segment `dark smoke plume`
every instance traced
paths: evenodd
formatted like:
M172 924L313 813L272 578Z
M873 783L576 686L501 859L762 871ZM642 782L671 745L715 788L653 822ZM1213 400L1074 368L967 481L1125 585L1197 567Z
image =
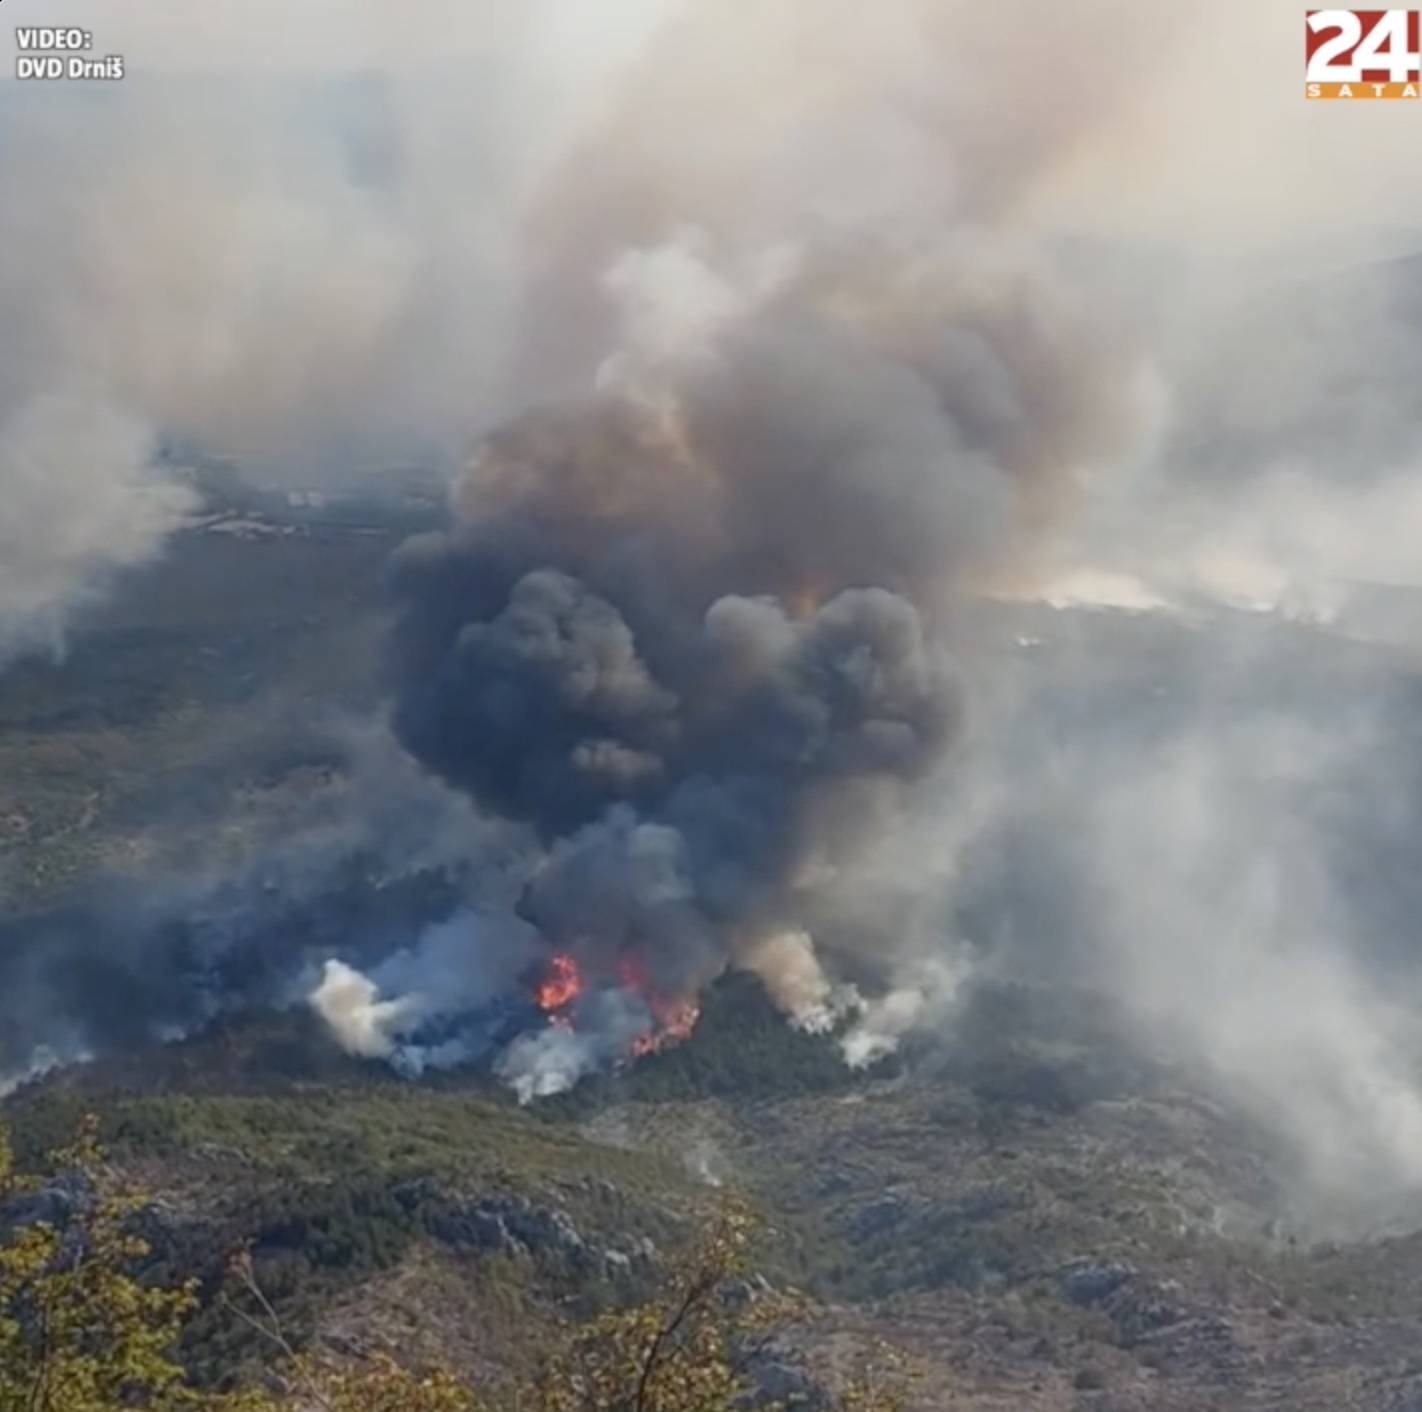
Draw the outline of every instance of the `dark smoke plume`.
M756 969L792 1016L817 1023L842 1002L834 951L887 970L900 911L843 906L867 843L893 840L907 801L951 751L966 714L953 625L964 591L1024 564L1094 469L1113 460L1137 429L1141 371L1104 310L1074 293L1019 212L1031 189L1099 130L1124 87L1098 45L1063 45L1064 19L1031 26L912 0L870 13L845 1L771 0L753 11L665 0L614 43L571 42L560 5L510 6L500 25L474 25L506 80L506 96L470 107L444 84L382 83L391 123L374 166L317 134L277 172L251 155L240 187L204 195L217 169L202 145L194 211L226 232L248 228L223 212L258 210L253 256L233 241L186 240L202 257L190 282L236 303L169 301L172 253L148 240L116 270L153 348L148 361L109 357L120 403L188 436L318 447L319 460L402 437L480 445L452 492L449 530L402 549L390 575L399 615L389 658L397 739L475 814L452 915L325 947L327 928L302 923L211 928L171 966L172 987L135 989L130 1012L146 1033L179 1032L217 1007L302 990L352 1051L416 1068L489 1054L523 1093L542 1092L658 1033L676 1034L698 990L730 963ZM572 956L585 991L528 1043L506 1047L501 1002L527 1003L541 967ZM84 966L49 967L32 988L79 1022L69 1053L110 1042ZM122 974L142 976L156 912L205 913L205 888L153 886L173 898L130 910L111 947ZM1003 69L1079 79L1051 103L1017 102L983 124L985 74ZM930 981L915 980L853 1052L869 1056L906 1026ZM155 127L136 111L115 140L161 154ZM542 80L547 58L585 75L554 103ZM76 922L61 946L14 946L14 956L89 954ZM528 836L516 863L488 845L483 824ZM365 235L332 267L327 227ZM34 1025L5 1050L5 1069L23 1068ZM294 891L309 898L334 871L324 861ZM209 349L193 327L243 330ZM122 180L116 210L150 188ZM1142 43L1147 27L1123 22L1122 43Z
M604 364L603 391L575 407L532 413L490 438L454 492L451 530L407 544L395 562L397 734L419 760L499 814L532 825L547 851L517 903L544 956L571 954L591 983L615 986L630 964L661 994L691 996L733 960L758 967L781 997L775 938L801 931L822 879L839 875L952 745L963 708L948 642L954 598L969 577L1007 555L1019 527L1079 464L1105 450L1122 429L1112 360L1092 360L1085 322L1069 336L1026 273L982 296L954 265L866 248L853 261L791 271L776 287L652 358L635 347ZM871 955L878 937L849 939Z
M157 552L196 506L160 445L228 452L301 490L413 458L459 467L449 530L399 554L391 687L399 738L326 815L262 830L247 867L225 862L205 805L160 826L190 835L192 864L0 931L0 1088L37 1065L186 1032L223 1008L311 1000L349 1050L412 1069L479 1059L532 1097L685 1027L694 989L727 963L756 970L799 1023L824 1024L864 992L845 1055L858 1063L937 1021L965 973L1097 987L1142 1014L1147 1046L1164 1031L1304 1159L1292 1165L1354 1209L1422 1174L1422 1092L1414 1037L1419 627L1418 187L1403 180L1416 138L1379 109L1350 122L1299 101L1294 5L1038 0L464 0L411 27L396 8L316 0L126 7L70 0L134 62L134 80L93 95L0 82L0 171L23 197L0 208L0 655L61 642L72 613ZM980 590L1025 600L984 628ZM48 23L44 0L4 0L16 23Z

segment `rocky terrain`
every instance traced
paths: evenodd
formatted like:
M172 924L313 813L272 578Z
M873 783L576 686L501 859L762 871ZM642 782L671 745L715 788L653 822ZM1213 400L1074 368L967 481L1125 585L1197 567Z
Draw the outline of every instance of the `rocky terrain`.
M435 1353L482 1379L529 1367L557 1325L638 1293L720 1187L744 1189L769 1222L757 1280L807 1292L807 1316L764 1359L764 1386L813 1401L850 1350L883 1338L913 1356L923 1408L1201 1411L1270 1408L1417 1412L1422 1392L1422 1198L1405 1190L1347 1226L1301 1203L1289 1180L1293 1157L1160 1046L1124 1043L1103 1000L1054 983L991 982L967 993L950 1026L862 1074L845 1069L833 1038L787 1028L754 982L732 975L719 984L690 1042L527 1108L475 1071L417 1082L340 1054L301 1005L226 1015L177 1043L149 1043L19 1086L4 1107L26 1158L63 1141L81 1112L99 1112L114 1159L152 1194L145 1218L161 1273L199 1272L207 1301L184 1350L194 1370L217 1381L261 1355L214 1298L228 1255L245 1244L294 1337L331 1353L379 1346ZM81 630L63 661L21 664L0 682L0 902L11 920L53 903L107 870L137 880L179 851L171 802L183 798L190 818L219 801L217 846L241 858L251 834L345 785L324 722L374 701L380 564L394 532L370 525L256 537L196 532ZM1145 635L1140 619L1080 614L1047 645L1025 636L1019 616L983 621L1023 657ZM1144 696L1175 645L1121 654L1115 675ZM329 900L340 926L369 911L380 890ZM83 1194L49 1187L28 1199L56 1212Z
M924 1408L1137 1409L1361 1408L1406 1412L1422 1395L1422 1235L1321 1242L1290 1222L1271 1154L1221 1105L1158 1074L1146 1093L1115 1087L1138 1078L1079 1035L1074 1067L1023 1030L989 1056L921 1055L863 1079L810 1066L764 1000L736 984L718 997L687 1048L545 1106L523 1109L477 1078L413 1086L335 1056L305 1023L243 1022L116 1067L73 1070L13 1095L6 1113L28 1149L59 1138L86 1107L102 1113L115 1157L154 1194L148 1225L164 1270L199 1270L215 1290L225 1256L244 1242L291 1329L333 1353L383 1346L442 1356L484 1380L527 1367L558 1323L636 1294L721 1183L746 1190L770 1222L758 1279L809 1293L809 1314L772 1361L807 1390L832 1376L842 1351L882 1338L913 1355ZM194 1325L189 1357L214 1378L260 1354L215 1304ZM662 1088L723 1090L727 1051L755 1057L757 1096L660 1097ZM265 1066L279 1041L306 1072L278 1079ZM989 1004L1032 1010L1030 996L997 996ZM32 1199L62 1205L69 1195L54 1189ZM1081 1061L1094 1064L1094 1083L1080 1086ZM1064 1006L1050 1048L1062 1054Z

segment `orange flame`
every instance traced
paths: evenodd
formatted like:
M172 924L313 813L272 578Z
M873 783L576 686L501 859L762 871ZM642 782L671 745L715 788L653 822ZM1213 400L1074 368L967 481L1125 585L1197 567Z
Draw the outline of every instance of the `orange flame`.
M656 1053L683 1042L691 1036L700 1015L700 1008L694 998L671 998L659 992L649 980L644 963L635 955L623 955L617 968L622 985L641 996L652 1014L652 1025L632 1042L628 1052L632 1058ZM573 1022L569 1012L588 984L576 958L572 953L560 952L550 957L533 992L534 1002L552 1024L570 1028Z
M570 953L558 953L550 958L543 977L535 989L534 999L539 1009L554 1017L569 1007L577 999L584 989L584 982L576 960Z
M660 1052L683 1042L691 1037L700 1016L700 1006L693 1000L688 999L674 1002L651 1001L656 1025L634 1040L631 1051L634 1058Z
M618 968L623 984L643 997L653 1015L653 1025L633 1041L630 1052L633 1057L640 1057L667 1049L685 1041L691 1036L700 1015L700 1007L694 998L673 999L659 993L648 979L645 966L639 957L624 955L619 962Z

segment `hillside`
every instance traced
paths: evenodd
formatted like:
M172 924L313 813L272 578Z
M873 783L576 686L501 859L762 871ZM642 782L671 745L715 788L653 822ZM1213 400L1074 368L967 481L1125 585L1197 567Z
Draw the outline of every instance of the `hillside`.
M305 1023L242 1022L115 1067L77 1069L14 1095L6 1113L30 1150L59 1139L83 1109L100 1111L115 1157L156 1194L150 1222L164 1271L200 1270L211 1294L229 1251L250 1242L260 1277L297 1337L334 1351L379 1347L448 1358L481 1380L524 1369L558 1324L635 1293L721 1182L743 1187L771 1221L762 1270L772 1282L806 1288L814 1312L793 1337L794 1357L829 1376L837 1349L881 1336L911 1351L923 1370L922 1405L968 1408L1407 1408L1422 1391L1422 1237L1314 1246L1282 1216L1268 1153L1225 1110L1160 1073L1143 1094L1115 1086L1136 1079L1079 1033L1075 1054L1020 1039L965 1064L925 1054L898 1071L857 1078L806 1057L830 1046L789 1031L739 984L718 999L683 1052L530 1110L474 1078L413 1086L337 1057ZM193 1325L187 1355L198 1372L216 1378L261 1355L249 1331L212 1307ZM280 1039L308 1076L282 1080L265 1065Z
M755 983L734 974L719 983L690 1042L526 1108L474 1070L415 1082L339 1053L302 1006L234 1012L171 1044L140 1043L18 1088L3 1110L28 1158L63 1140L81 1112L98 1111L115 1160L149 1188L157 1273L199 1272L207 1302L183 1353L211 1381L261 1363L251 1335L212 1301L227 1255L246 1242L294 1337L339 1357L372 1346L439 1355L481 1380L530 1367L559 1324L637 1294L721 1184L744 1188L770 1222L760 1269L771 1283L805 1288L811 1310L777 1355L806 1388L832 1377L846 1350L880 1336L906 1348L921 1365L923 1408L1189 1412L1273 1408L1402 1412L1422 1405L1422 1246L1414 1194L1401 1192L1387 1228L1327 1244L1285 1186L1290 1158L1170 1055L1124 1044L1100 997L1054 985L982 984L965 997L950 1026L866 1074L845 1069L833 1039L787 1028ZM257 833L297 800L338 787L345 763L320 722L331 707L371 702L383 536L192 537L79 633L63 663L29 663L0 681L7 835L0 872L12 918L68 898L109 868L131 882L160 873L171 801L184 798L192 819L218 804L242 855L242 819ZM1074 629L1095 643L1151 634L1144 620L1092 616ZM1121 647L1118 672L1147 696L1157 658ZM389 892L351 893L333 915L353 921Z

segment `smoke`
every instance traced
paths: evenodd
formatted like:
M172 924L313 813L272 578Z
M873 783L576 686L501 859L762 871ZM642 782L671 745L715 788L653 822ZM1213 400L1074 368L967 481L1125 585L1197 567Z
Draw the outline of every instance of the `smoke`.
M741 951L737 961L746 970L760 977L775 1004L797 1027L812 1033L828 1032L850 1010L858 1005L858 995L851 987L834 985L826 974L815 951L813 940L807 931L796 929L763 936Z
M328 960L322 980L311 996L312 1007L330 1027L342 1048L356 1056L370 1058L389 1058L395 1052L394 1035L412 1007L409 1000L380 1002L377 998L379 991L375 983L338 960Z
M440 43L423 26L389 26L349 4L323 4L300 17L268 5L265 25L249 6L220 3L176 21L160 7L83 6L64 23L92 25L96 45L125 55L128 78L116 84L25 85L0 76L0 182L23 195L1 212L0 493L20 513L5 517L24 549L6 539L0 590L0 651L57 637L75 606L102 589L113 571L150 559L196 503L179 466L187 457L221 456L274 483L307 486L421 461L440 467L488 421L539 391L505 376L519 286L518 211L607 79L636 47L656 7L624 3L620 23L593 28L585 5L480 3L477 15L448 7ZM6 22L53 24L43 5L14 0ZM281 35L253 54L252 34Z
M233 1010L299 1005L322 982L324 962L339 955L346 967L409 991L411 966L403 953L419 946L421 970L436 995L457 1006L478 1002L477 976L498 978L499 932L490 925L476 931L471 918L506 917L538 850L524 832L483 815L464 796L437 785L393 745L385 731L328 727L318 737L335 770L337 784L260 806L238 799L218 810L172 811L133 843L154 861L135 871L99 876L44 910L0 917L0 1084L37 1070L183 1035ZM339 971L348 1010L358 1013L361 997L352 976ZM392 1009L366 1028L373 1045L392 1016ZM232 764L215 751L203 764L218 773ZM468 954L480 955L478 968L463 963Z
M1119 960L1123 988L1151 1012L1179 1019L1239 1102L1279 1127L1305 1165L1303 1178L1326 1191L1405 1191L1422 1174L1422 1092L1407 1006L1389 993L1388 978L1409 990L1417 984L1416 959L1376 955L1391 929L1377 911L1397 902L1371 895L1363 849L1389 846L1387 833L1365 818L1352 838L1341 824L1358 805L1356 772L1374 762L1370 741L1346 738L1347 725L1318 728L1263 713L1220 724L1206 746L1191 735L1168 744L1156 763L1106 781L1093 813L1093 867L1102 896L1105 940ZM1373 795L1373 809L1402 802L1390 791Z
M588 977L611 983L630 964L663 996L691 997L743 951L760 971L774 969L767 938L791 933L876 829L893 830L907 795L942 759L958 733L962 696L947 639L947 617L970 572L1011 552L1015 534L1080 464L1128 434L1114 348L1093 359L1091 322L1036 269L1005 268L969 241L946 263L937 251L868 249L822 262L812 251L749 300L705 296L731 282L707 267L693 277L686 244L640 265L657 277L631 281L624 260L612 292L632 299L633 343L582 405L529 415L491 438L454 492L455 528L407 546L396 564L396 732L419 759L491 808L532 825L548 850L518 904L549 954L571 954ZM548 1061L559 1085L588 1061L566 1036L519 1046L526 1062ZM687 310L656 313L655 297L678 298L688 280L698 292ZM799 968L818 965L802 932Z
M1008 619L1035 632L1029 647L1008 647L1012 688L996 697L997 715L966 751L953 788L925 806L914 833L949 881L944 911L965 946L959 969L969 977L1098 991L1126 1003L1128 1041L1150 1054L1177 1063L1280 1143L1287 1186L1308 1220L1337 1229L1377 1220L1389 1199L1416 1193L1422 1060L1409 1016L1420 974L1410 919L1420 900L1409 853L1418 823L1419 768L1416 667L1407 658L1276 616L1218 611L1198 619L1167 614L1065 613L1035 606Z
M525 1097L560 1088L681 1015L728 964L754 966L801 1023L829 1024L854 993L826 976L807 926L876 834L890 834L959 736L964 708L951 622L971 583L1025 556L1092 474L1123 455L1149 417L1150 369L1117 323L1074 291L1050 250L1005 213L1035 172L1002 163L1004 150L1022 150L1044 169L1103 116L1094 102L1058 122L1024 110L995 141L970 141L958 107L921 67L919 42L940 32L932 7L901 4L888 31L841 7L808 51L805 8L783 3L736 22L704 6L679 6L529 201L528 285L512 365L561 397L511 419L488 435L451 492L451 529L407 544L393 564L395 733L420 762L500 816L530 826L543 850L514 904L532 967L572 964L588 996L542 1032L518 1037L496 1064ZM417 1016L429 1017L417 946L408 985L360 992L391 1054L424 1052ZM904 1001L869 1005L856 1052L885 1052L907 1027ZM738 100L746 64L766 74L783 129ZM828 921L832 948L881 962L884 937ZM835 158L848 149L864 157L847 178ZM925 157L940 142L947 160L939 177ZM442 1038L441 1063L461 1053Z
M647 1005L626 988L597 991L580 1004L575 1023L551 1025L519 1034L501 1053L493 1066L497 1075L509 1083L522 1104L569 1090L583 1077L625 1058L655 1021Z
M841 1046L845 1061L852 1069L864 1068L896 1052L904 1037L916 1031L928 1031L951 1020L966 973L942 956L929 956L908 967L899 967L888 988L866 1001L859 1002L854 1022L842 1036Z
M1017 169L999 150L1036 151L1021 128L1045 129L1040 112L1002 124L1000 144L979 138L931 192L921 178L938 161L932 140L950 123L965 145L964 99L946 105L916 46L945 32L930 6L907 3L872 29L842 6L825 23L784 2L731 22L704 7L652 0L427 7L415 27L338 0L290 11L221 2L174 23L165 10L81 4L69 17L126 60L125 83L47 89L0 78L0 118L15 136L0 153L0 180L25 196L1 216L0 319L10 332L0 359L0 485L8 496L31 475L33 426L42 421L46 455L67 468L43 514L27 518L27 557L43 570L0 600L0 634L14 642L50 638L112 572L155 554L191 504L173 461L191 453L233 457L271 479L304 485L419 459L451 465L471 439L514 410L583 385L586 355L606 349L601 280L638 279L637 254L667 245L678 225L702 229L754 253L803 237L807 220L846 230L892 226L910 202L916 222L945 210L953 184L999 184ZM75 407L79 426L124 419L123 457L95 456L79 430L68 443L42 411L55 396ZM784 136L832 118L813 154L791 149ZM13 24L51 22L38 0L11 0ZM816 35L805 79L790 81L785 61ZM757 71L774 113L738 101ZM92 505L115 534L79 534Z
M809 933L801 929L766 936L736 956L736 965L758 976L780 1010L794 1026L813 1034L835 1032L846 1064L852 1069L864 1069L897 1052L905 1036L950 1022L969 968L949 960L939 916L937 953L889 966L888 947L880 947L876 992L866 997L855 984L830 980Z
M254 8L213 3L199 17L75 15L129 58L131 77L100 98L0 87L0 114L27 139L0 148L5 189L28 193L0 212L0 490L17 510L0 529L0 650L59 639L73 609L152 554L194 505L173 460L212 451L305 484L413 457L453 467L448 529L405 545L392 565L391 726L403 750L393 801L366 787L252 864L275 888L208 874L108 927L102 966L75 921L4 953L17 1019L3 1063L104 1049L253 999L309 998L347 1047L413 1071L481 1059L529 1098L566 1086L663 1031L728 964L755 970L794 1023L840 1028L852 1064L945 1023L974 976L1097 985L1161 1026L1302 1156L1297 1168L1327 1192L1416 1183L1422 1167L1406 998L1416 983L1409 839L1418 820L1413 664L1223 604L1352 626L1368 579L1414 584L1418 270L1406 262L1350 271L1422 244L1409 142L1391 112L1301 103L1293 6L1041 5L795 0L442 5L426 28L325 0L298 19L281 10L282 58L253 51ZM286 905L309 908L350 858L373 851L401 878L429 864L458 877L441 906L355 930L272 919ZM583 995L540 1016L530 998L555 957L576 965ZM172 913L246 909L171 943ZM1417 606L1401 599L1387 635L1416 645Z
M8 421L0 421L0 483L6 499L6 513L0 521L0 661L18 649L32 645L59 646L66 617L86 596L102 592L106 575L148 559L195 502L193 495L152 472L149 440L143 425L109 405L51 395L32 399Z

